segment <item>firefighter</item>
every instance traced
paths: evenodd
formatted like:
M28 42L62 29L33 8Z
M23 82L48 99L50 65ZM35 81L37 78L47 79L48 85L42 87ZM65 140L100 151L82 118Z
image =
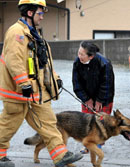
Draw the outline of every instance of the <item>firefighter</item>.
M64 167L67 163L72 163L82 158L81 153L74 154L68 151L66 147L63 142L62 137L60 133L56 127L56 118L54 113L51 107L51 103L49 99L53 98L54 100L58 100L58 86L60 87L62 82L58 76L54 73L51 52L50 48L47 42L43 39L42 39L37 30L37 27L43 19L44 13L47 12L47 9L45 0L20 0L18 6L21 14L21 18L13 25L7 30L5 37L2 53L0 57L0 69L1 73L0 78L0 93L1 99L3 103L4 108L0 117L0 167L14 167L15 165L7 156L7 150L10 145L9 143L11 139L17 131L24 120L25 119L31 127L39 133L42 137L47 147L49 153L56 167Z

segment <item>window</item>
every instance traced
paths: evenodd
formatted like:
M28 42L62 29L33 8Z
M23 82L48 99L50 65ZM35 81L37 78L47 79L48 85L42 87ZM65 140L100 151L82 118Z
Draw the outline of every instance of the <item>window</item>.
M109 31L105 30L107 31L103 30L94 30L93 33L93 39L107 39L122 38L129 38L130 36L130 31L120 31L116 30L118 31L114 30Z

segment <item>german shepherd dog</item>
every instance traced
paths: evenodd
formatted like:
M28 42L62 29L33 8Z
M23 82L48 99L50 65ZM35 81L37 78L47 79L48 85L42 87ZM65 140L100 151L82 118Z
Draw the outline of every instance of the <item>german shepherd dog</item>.
M66 111L56 114L57 120L57 127L61 133L65 144L67 144L67 141L69 137L73 137L76 141L82 142L83 145L89 149L90 153L91 161L93 165L93 167L101 167L101 163L103 159L104 155L103 151L97 147L97 144L101 144L103 143L111 137L116 136L120 134L124 136L127 140L130 140L130 119L126 117L118 110L115 110L113 116L111 116L105 113L100 113L100 116L95 114L94 115L90 114L86 114L81 112L75 111ZM35 134L33 137L27 138L25 139L24 144L32 145L36 145L34 153L34 162L38 163L40 162L38 158L39 153L41 149L45 147L44 141L42 139L39 134ZM68 166L74 166L73 164L69 164ZM96 156L98 157L96 161Z

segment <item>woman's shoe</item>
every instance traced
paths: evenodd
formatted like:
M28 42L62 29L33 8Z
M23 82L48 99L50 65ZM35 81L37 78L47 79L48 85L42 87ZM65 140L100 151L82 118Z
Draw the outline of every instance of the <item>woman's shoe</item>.
M82 154L88 154L89 152L89 150L85 147L84 149L80 151Z

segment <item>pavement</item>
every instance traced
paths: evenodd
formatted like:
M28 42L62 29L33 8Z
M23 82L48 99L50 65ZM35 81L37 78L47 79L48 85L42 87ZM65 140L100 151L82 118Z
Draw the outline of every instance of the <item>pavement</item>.
M16 134L15 134L10 143L10 148L8 151L8 155L11 160L16 164L16 167L50 167L54 166L52 161L48 153L47 149L43 149L40 153L39 157L41 162L40 164L36 164L33 162L33 158L34 146L28 146L23 144L25 138L31 136L35 134L35 131L24 121L23 123ZM130 167L130 142L124 139L123 136L119 135L120 136L113 137L108 140L103 147L104 154L104 158L102 163L102 167ZM114 101L114 106L113 108L114 110L118 108L124 114L130 118L130 71L128 67L126 66L114 65L115 79L115 89L116 91ZM59 60L55 60L54 63L55 70L60 76L63 81L64 85L64 87L72 93L73 93L72 86L72 61ZM64 91L62 91L60 98L58 101L52 102L52 106L55 113L62 111L69 110L74 110L81 111L81 107L79 102L74 99L71 95ZM79 152L79 150L83 148L82 144L70 138L68 142L67 146L69 150L75 152ZM90 154L84 155L83 159L82 159L74 164L78 167L92 167L92 165L90 161L90 155L88 155ZM0 103L0 111L2 110L3 106L1 100Z

